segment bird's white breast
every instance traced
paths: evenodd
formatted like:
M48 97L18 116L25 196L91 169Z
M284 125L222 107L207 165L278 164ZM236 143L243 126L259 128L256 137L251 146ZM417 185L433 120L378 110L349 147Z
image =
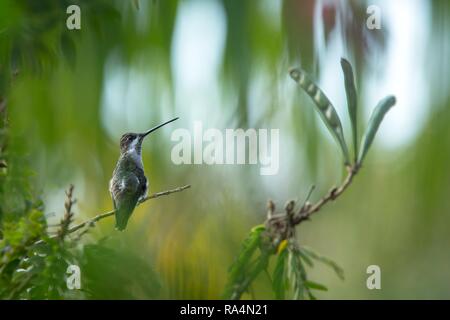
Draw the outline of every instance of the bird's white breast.
M129 149L128 149L126 153L137 163L141 168L143 168L143 164L141 155L139 154L137 149L136 147L138 143L139 138L136 138L131 144Z

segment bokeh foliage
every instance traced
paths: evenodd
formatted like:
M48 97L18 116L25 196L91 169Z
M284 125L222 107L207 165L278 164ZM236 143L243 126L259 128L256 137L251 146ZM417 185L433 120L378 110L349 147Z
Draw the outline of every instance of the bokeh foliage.
M80 220L111 209L107 185L118 155L118 138L124 130L145 129L173 115L181 115L180 126L189 127L192 110L180 100L174 80L173 45L181 10L187 6L208 6L203 1L139 1L139 9L130 1L57 1L0 1L0 184L1 256L13 264L3 267L0 289L2 298L217 298L222 296L226 283L228 269L249 229L261 221L267 199L284 199L304 194L312 182L324 190L340 180L338 166L340 159L304 95L283 89L291 66L301 64L302 68L316 76L324 66L317 65L313 33L315 1L284 0L274 12L270 1L214 1L226 21L224 46L217 78L223 104L199 106L205 115L220 114L225 121L216 124L208 115L201 119L209 127L281 127L287 146L283 148L281 178L262 179L252 167L174 166L170 160L170 136L162 131L144 146L144 161L152 192L190 183L193 189L137 208L127 233L114 233L112 222L105 221L92 230L76 245L55 243L47 254L39 276L33 279L36 291L13 292L25 279L12 271L29 268L31 262L18 260L14 257L31 256L39 249L29 246L36 237L45 237L46 219L63 212L64 190L73 182L79 202L75 209L76 219ZM386 149L376 142L361 174L343 198L301 229L298 239L339 262L347 273L343 283L324 268L316 267L310 277L328 285L329 292L317 294L318 298L448 298L450 278L448 242L450 173L447 167L450 160L450 100L448 92L450 3L444 0L430 3L428 66L424 75L429 91L424 124L413 140L396 149ZM340 30L348 41L344 45L357 71L356 87L364 87L370 57L379 54L381 62L390 30L364 33L365 5L364 1L349 1L348 6L355 18ZM137 81L130 70L138 70L152 79L144 91L153 92L144 116L125 116L114 131L107 128L110 118L105 116L104 95L112 67L118 68L127 84L115 97L122 97ZM72 261L81 264L83 292L68 292L65 286L65 266ZM383 274L383 290L371 292L365 288L366 266L380 264ZM82 9L82 30L69 32L65 27L66 9L69 4L79 4ZM271 283L262 275L256 279L253 291L257 298L273 298ZM336 9L328 7L323 19L327 41L335 27ZM137 111L123 99L122 114L127 115ZM363 112L359 112L357 124L366 123ZM358 101L363 101L363 93L359 92ZM54 290L45 290L51 283Z

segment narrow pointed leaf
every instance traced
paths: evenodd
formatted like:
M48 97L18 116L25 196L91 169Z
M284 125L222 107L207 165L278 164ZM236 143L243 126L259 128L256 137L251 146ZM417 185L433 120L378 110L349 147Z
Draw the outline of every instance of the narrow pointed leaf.
M337 263L330 259L326 257L321 255L310 248L305 246L304 245L301 249L303 253L307 254L309 256L313 259L320 262L332 268L340 279L344 280L344 272L343 270Z
M254 254L260 243L262 232L266 229L262 226L257 226L252 229L249 235L242 244L241 249L238 256L231 266L229 272L229 279L230 283L238 281L241 277L245 276L247 270L250 262Z
M349 165L349 156L343 133L341 122L337 113L330 101L320 88L316 85L304 71L298 68L290 69L290 75L293 80L297 82L300 86L312 99L323 121L332 135L337 140L343 154L345 163Z
M317 300L317 299L312 293L310 290L307 291L309 299L312 300Z
M308 280L309 281L305 281L305 286L311 289L319 290L324 291L328 291L328 288L325 286L321 284Z
M258 225L251 229L251 232L242 244L241 249L237 257L229 269L229 273L224 295L226 298L239 299L243 292L246 292L251 283L258 274L267 267L267 265L269 258L269 253L260 248L262 234L265 230L264 225Z
M239 291L235 292L231 295L231 299L234 300L240 299L240 294L243 292L247 292L250 286L259 274L264 270L266 270L269 262L270 254L267 252L260 252L262 253L258 256L254 265L249 272L248 275L244 281L239 285L243 287L242 288L240 292Z
M290 272L288 273L289 281L292 285L293 293L293 299L298 300L303 300L305 297L305 287L304 283L306 276L306 274L303 267L297 250L290 248L289 253L288 259L289 267Z
M303 252L302 249L299 249L298 252L300 257L309 267L313 267L314 265L312 261L308 255Z
M358 163L360 166L371 145L378 129L385 115L389 110L396 102L396 98L393 96L387 96L378 103L371 116L369 122L368 126L364 135L362 139L357 163Z
M272 287L275 294L276 299L280 299L281 300L285 298L286 282L286 262L288 258L288 250L284 250L278 255L276 264L273 272L272 283Z
M354 74L350 62L343 58L341 60L341 65L344 75L344 80L346 93L348 110L352 128L352 133L354 148L354 153L355 161L358 154L357 127L357 93L355 85Z

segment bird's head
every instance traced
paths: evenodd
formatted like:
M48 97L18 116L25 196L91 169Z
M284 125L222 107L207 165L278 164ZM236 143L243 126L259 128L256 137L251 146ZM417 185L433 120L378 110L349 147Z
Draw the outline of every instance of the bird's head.
M124 153L133 149L135 149L136 150L138 154L140 154L142 141L143 140L138 133L126 133L121 137L120 142L120 147L121 153Z
M120 149L122 154L131 151L135 150L139 156L141 152L142 143L145 137L154 131L169 123L170 123L178 119L178 117L176 117L157 126L151 129L150 129L143 133L126 133L121 137L120 142Z

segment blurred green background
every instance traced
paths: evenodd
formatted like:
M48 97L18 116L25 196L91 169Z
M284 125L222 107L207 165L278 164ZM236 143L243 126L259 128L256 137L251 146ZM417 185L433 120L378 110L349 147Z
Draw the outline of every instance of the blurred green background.
M126 232L115 232L112 218L101 221L83 240L88 269L81 284L90 289L85 298L170 298L213 299L222 297L228 269L251 227L265 221L265 204L270 197L281 209L287 199L303 199L312 183L317 186L313 201L344 177L341 155L316 113L309 99L288 76L288 68L298 65L313 75L333 102L343 121L349 145L350 135L340 57L347 57L355 68L359 98L361 133L376 102L389 93L397 96L397 104L387 116L364 166L347 192L298 229L299 241L334 259L345 269L345 282L321 265L311 271L311 277L327 285L330 291L316 295L322 299L450 299L450 196L450 125L449 73L450 69L450 2L444 0L426 1L291 1L186 0L182 1L108 1L104 0L76 1L0 1L0 102L2 117L0 160L8 161L0 182L0 220L18 220L31 199L42 198L49 223L58 222L64 210L64 190L73 182L78 201L75 210L77 222L112 209L108 183L119 154L118 140L125 131L139 132L177 115L181 119L157 132L144 143L143 158L152 193L191 183L190 190L147 202L135 210ZM204 128L280 128L280 170L276 176L259 176L259 165L174 165L170 159L172 129L191 129L195 120L202 121ZM81 7L81 30L66 29L66 8L73 3ZM366 268L373 264L381 266L381 290L366 289ZM381 30L369 30L366 25L368 5L377 5L381 10ZM270 283L263 273L253 289L257 298L272 298ZM105 243L101 251L93 244Z

